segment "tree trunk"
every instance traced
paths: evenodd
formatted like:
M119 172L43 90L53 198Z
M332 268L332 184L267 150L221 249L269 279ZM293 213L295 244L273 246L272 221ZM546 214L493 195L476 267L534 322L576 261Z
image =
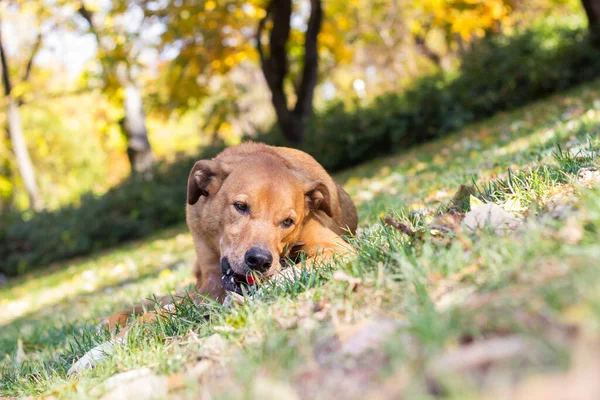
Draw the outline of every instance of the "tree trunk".
M600 0L581 0L588 19L589 25L589 30L592 37L595 42L600 43Z
M284 136L291 142L295 144L301 143L306 135L307 122L313 113L313 98L318 76L318 57L317 38L320 31L323 16L321 0L311 0L311 12L309 17L304 46L305 50L301 81L296 89L297 99L295 106L290 109L284 87L285 79L288 73L287 44L290 32L290 22L292 11L292 0L272 0L267 8L267 15L260 21L257 32L256 41L257 50L260 57L263 74L272 95L272 102L277 118L278 124ZM268 19L272 19L273 24L269 37L269 51L267 55L263 48L261 41L266 24Z
M7 194L6 192L3 197L0 198L0 214L11 211L13 207L14 189L11 184ZM0 177L4 176L10 181L12 181L14 176L11 161L8 156L8 153L6 156L2 158L0 165ZM1 139L7 143L7 148L11 147L10 146L10 137L8 131L9 130L5 130ZM1 157L4 154L0 154Z
M135 83L131 73L131 69L122 62L116 67L109 67L107 63L103 61L104 77L105 81L108 81L108 75L112 73L116 75L118 81L123 87L125 91L124 106L124 117L119 123L122 132L126 138L128 147L127 153L131 168L131 172L135 174L142 174L147 177L151 177L151 171L153 163L153 156L151 146L148 139L148 135L143 107L143 99L141 91ZM102 46L101 35L94 23L94 14L86 8L82 1L77 12L88 22L91 33L95 36L99 48Z
M39 196L38 188L36 180L34 167L29 154L25 141L17 103L12 97L8 97L7 120L7 125L12 146L21 178L28 194L30 205L33 209L37 211L41 210L42 206L41 198Z
M11 96L12 87L7 58L3 46L1 32L0 33L0 58L2 69L2 78L7 106L7 128L11 144L16 160L20 175L29 197L30 207L37 211L42 208L42 203L40 198L33 165L27 147L24 136L17 101Z
M143 108L143 103L141 91L132 81L125 84L124 117L121 126L123 132L127 139L128 146L127 151L132 173L143 174L150 176L153 163L153 158L152 151L148 136Z
M414 44L418 51L436 65L437 67L442 68L442 60L440 56L436 53L428 46L426 41L424 37L420 35L416 35L414 38Z

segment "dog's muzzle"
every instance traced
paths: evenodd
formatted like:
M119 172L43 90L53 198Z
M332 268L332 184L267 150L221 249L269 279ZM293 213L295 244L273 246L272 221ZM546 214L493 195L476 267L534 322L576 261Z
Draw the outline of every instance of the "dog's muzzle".
M240 275L235 273L231 267L226 257L221 258L222 280L222 284L224 289L229 292L234 292L241 295L243 294L244 290L248 291L249 287L255 285L257 281L256 277L251 273L244 275Z

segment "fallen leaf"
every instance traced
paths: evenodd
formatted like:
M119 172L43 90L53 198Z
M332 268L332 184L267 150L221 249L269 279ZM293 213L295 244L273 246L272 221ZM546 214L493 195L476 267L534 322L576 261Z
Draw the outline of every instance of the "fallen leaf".
M570 368L566 373L550 373L528 379L522 382L514 389L499 390L484 398L493 399L534 400L595 400L600 399L600 356L600 341L581 338L576 342Z
M168 395L169 385L169 381L167 377L157 375L147 368L140 368L115 375L107 379L104 383L104 385L108 391L102 398L104 400L116 400L133 398L138 399L149 399L164 398Z
M471 194L469 197L470 212L471 211L473 211L480 207L484 206L485 204L484 202Z
M507 336L477 341L450 351L435 359L428 365L427 369L429 374L436 375L449 373L460 372L482 368L494 363L499 362L524 355L531 347L531 344L521 336Z
M593 167L586 167L580 169L578 173L578 182L582 185L588 187L592 187L600 182L600 172L597 168Z
M228 345L220 334L214 334L201 341L201 346L198 355L199 358L204 358L213 359L218 358L223 355Z
M504 210L499 206L493 203L484 204L467 213L463 221L463 225L468 233L474 233L480 229L488 227L497 235L503 235L516 228L520 225L520 221Z
M516 197L510 197L503 205L502 203L502 208L506 211L514 214L515 213L519 213L523 211L524 209L521 205L521 204L520 200Z
M386 320L375 319L368 320L359 325L351 326L338 327L337 331L342 343L341 353L348 356L357 356L371 350L380 349L383 344L390 336L394 332L407 324L403 321L397 320Z
M591 151L581 146L576 146L578 147L571 148L569 151L569 155L573 158L574 158L578 160L585 160L594 159L598 157L598 153L594 152L596 151Z
M214 368L215 364L215 362L211 360L201 360L201 361L197 363L192 367L188 369L187 373L197 379L201 377L207 373L209 371Z

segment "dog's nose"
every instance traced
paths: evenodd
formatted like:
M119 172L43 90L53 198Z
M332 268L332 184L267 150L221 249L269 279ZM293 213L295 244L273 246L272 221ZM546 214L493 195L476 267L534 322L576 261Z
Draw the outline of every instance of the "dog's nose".
M256 247L253 247L245 253L245 263L250 269L255 270L262 272L266 271L271 266L273 259L271 253L267 250Z

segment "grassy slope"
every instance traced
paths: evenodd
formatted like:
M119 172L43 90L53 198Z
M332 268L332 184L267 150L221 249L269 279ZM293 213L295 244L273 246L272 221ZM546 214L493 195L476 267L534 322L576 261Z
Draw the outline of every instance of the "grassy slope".
M339 267L344 273L327 270L304 274L295 286L267 287L252 300L225 310L215 306L200 311L184 301L177 317L132 330L126 347L119 347L108 361L78 378L65 378L71 363L108 335L93 328L100 318L137 300L189 284L193 254L191 240L184 227L170 230L148 240L92 257L58 265L42 273L24 277L0 288L0 367L0 394L13 396L42 393L71 397L98 396L108 389L99 384L116 373L145 366L162 376L169 376L168 388L172 393L194 395L208 389L219 398L238 398L248 395L276 398L293 397L291 391L318 398L371 396L425 398L435 395L462 398L466 395L495 395L505 390L522 390L531 375L562 371L570 365L592 368L576 350L579 345L591 350L600 335L600 297L596 288L600 277L595 265L600 254L600 202L597 189L584 189L577 177L580 166L597 163L598 158L555 157L556 143L576 147L591 137L592 146L599 146L600 85L599 81L467 128L454 135L389 158L380 159L337 176L358 204L363 231L358 241L359 259ZM426 227L450 200L459 185L476 181L480 187L479 198L501 204L518 216L527 215L522 229L503 237L486 231L471 237L460 230L443 233L449 225L441 220L441 230ZM410 220L418 234L411 238L379 223L387 213ZM227 345L219 350L217 337L207 344L202 338L218 333ZM514 174L509 181L488 185L491 180L507 177L509 167ZM205 354L212 345L220 357Z

